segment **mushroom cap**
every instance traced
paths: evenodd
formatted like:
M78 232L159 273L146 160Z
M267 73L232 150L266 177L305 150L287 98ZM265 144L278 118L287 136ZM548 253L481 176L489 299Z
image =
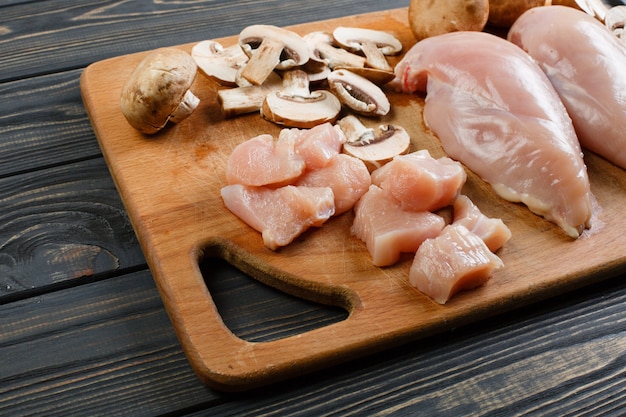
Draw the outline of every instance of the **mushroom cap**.
M237 75L248 59L248 56L243 51L237 43L228 47L223 47L219 42L211 40L205 40L194 45L191 51L191 55L202 72L208 76L216 80L222 85L234 87L237 86Z
M281 125L298 128L309 128L327 122L334 122L341 110L341 104L337 98L330 92L323 90L317 90L312 93L310 97L304 98L285 95L280 92L274 92L267 95L263 103L261 110L262 117L275 123Z
M185 99L194 80L197 72L197 66L190 54L175 48L159 48L148 54L133 70L122 89L120 103L122 112L131 126L140 131L147 134L155 133L163 127Z
M489 0L489 12L488 23L497 27L507 28L511 26L519 16L529 9L532 8L546 5L546 0ZM551 0L547 0L550 4Z
M307 42L298 34L290 30L271 25L259 25L249 25L241 31L239 35L239 44L245 53L250 57L266 38L283 44L283 51L281 55L280 60L276 67L278 69L287 69L305 64L311 55L311 51Z
M408 17L410 28L417 41L430 37L456 31L482 31L486 25L489 17L489 0L442 0L438 1L426 0L411 0L409 4ZM510 0L513 2L519 1L517 0Z
M338 44L351 51L361 51L364 43L374 43L384 55L394 55L399 53L402 49L402 44L395 36L390 33L383 31L365 28L347 27L340 26L334 29L333 33L333 37Z

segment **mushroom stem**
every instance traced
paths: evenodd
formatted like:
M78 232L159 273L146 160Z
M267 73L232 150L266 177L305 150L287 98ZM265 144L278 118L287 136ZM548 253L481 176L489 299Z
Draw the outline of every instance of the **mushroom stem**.
M368 128L356 117L352 115L347 115L338 121L337 124L344 133L346 137L346 143L355 146L359 146L369 144L376 138L376 134L373 128Z
M169 120L173 123L178 123L183 120L191 114L198 106L200 101L198 97L189 90L188 89L185 93L181 102L178 106L171 114Z
M287 97L309 99L316 93L310 91L308 75L303 70L292 70L284 73L283 76L283 87L280 93L283 97Z
M366 63L371 67L376 69L388 71L394 70L388 62L386 57L384 53L380 50L375 42L370 42L366 41L361 44L361 49L366 58Z
M238 115L259 111L267 95L281 90L283 81L275 72L274 75L269 77L262 85L252 85L218 90L218 100L225 118L231 118Z
M284 47L283 43L269 38L265 38L257 49L252 54L247 64L242 71L240 75L254 85L260 85L265 81L280 62L280 57Z

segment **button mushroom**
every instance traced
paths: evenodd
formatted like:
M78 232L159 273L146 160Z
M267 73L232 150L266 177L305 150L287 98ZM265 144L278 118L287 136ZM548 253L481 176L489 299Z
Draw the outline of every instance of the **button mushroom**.
M248 59L248 57L237 43L225 48L217 41L208 40L202 41L192 47L191 54L199 68L203 72L208 76L218 81L221 85L233 87L237 85L237 75Z
M189 90L197 74L197 66L190 54L175 48L159 48L150 53L135 67L122 89L120 103L122 112L132 127L146 134L154 134L165 126L168 121L179 123L191 114L199 104L199 99Z
M409 4L408 15L409 25L413 34L418 41L430 37L455 31L482 31L486 25L489 17L489 0L445 0L441 1L423 0L411 0Z
M393 69L387 60L386 56L399 54L402 49L402 44L396 37L387 32L376 30L363 28L345 27L339 26L333 32L333 37L337 43L347 50L354 52L360 52L364 54L366 58L366 65L379 70L392 71Z
M329 91L322 90L310 91L308 76L305 72L299 69L284 72L283 81L283 87L280 91L268 94L263 103L261 110L262 117L277 124L291 127L304 128L309 128L325 122L334 122L341 109L341 102Z
M385 93L377 85L365 78L348 70L340 69L331 72L327 78L330 89L339 99L343 104L358 113L371 116L382 116L387 114L390 110L390 103Z
M242 76L253 84L261 85L274 69L285 70L305 64L311 55L311 51L307 42L294 32L283 28L269 25L252 25L243 29L239 35L239 44L249 58L248 63L242 71Z
M381 125L377 133L373 128L366 127L355 115L348 115L338 121L337 125L343 132L346 138L343 148L343 152L362 160L371 172L392 160L395 156L407 153L410 147L410 136L403 127L391 125Z

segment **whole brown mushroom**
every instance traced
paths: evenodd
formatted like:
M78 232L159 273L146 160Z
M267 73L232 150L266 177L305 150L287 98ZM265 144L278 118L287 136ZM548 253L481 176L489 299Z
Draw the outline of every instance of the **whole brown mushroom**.
M489 0L489 16L488 23L496 27L505 28L509 28L519 16L529 9L535 7L550 5L553 1L549 0Z
M489 15L489 0L411 0L409 4L408 17L410 28L417 41L430 37L456 31L482 31L487 23ZM518 0L510 0L514 2Z
M154 134L165 126L168 122L177 123L183 120L191 114L199 104L199 99L189 90L197 73L197 66L190 54L175 48L159 48L148 54L134 69L122 89L120 101L121 111L131 126L145 134Z

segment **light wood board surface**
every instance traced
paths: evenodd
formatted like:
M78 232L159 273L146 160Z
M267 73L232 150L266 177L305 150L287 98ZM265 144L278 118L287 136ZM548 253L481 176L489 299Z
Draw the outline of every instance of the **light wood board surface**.
M388 268L373 267L364 243L348 233L354 215L348 213L332 219L323 226L307 232L290 245L274 252L264 247L261 236L224 208L219 191L226 184L224 168L228 157L237 144L261 133L278 134L280 128L254 114L232 119L222 118L216 98L217 84L199 73L192 90L202 99L199 107L186 121L169 127L153 137L144 136L130 127L118 108L121 86L145 53L138 53L97 62L88 67L80 77L83 100L113 178L127 210L176 332L194 370L204 382L217 389L240 390L270 383L424 337L613 276L625 268L626 229L621 212L626 201L625 172L591 153L586 157L594 198L593 228L575 241L565 236L556 226L539 218L520 205L503 201L483 182L471 173L463 190L488 216L501 217L511 230L514 237L498 253L506 265L482 288L456 295L445 307L437 304L407 284L411 256ZM259 280L296 295L346 308L350 314L346 320L296 336L268 342L247 342L233 335L223 323L207 289L197 261L204 256L220 256ZM372 126L388 122L404 126L412 136L412 150L428 148L435 157L444 155L436 138L424 127L421 116L423 97L389 93L393 111L382 119L371 120ZM301 25L291 28L301 34L316 30L330 31L338 25L366 27L394 32L407 50L414 42L406 20L406 8ZM235 43L237 38L218 39L225 46ZM179 46L190 52L192 43Z

